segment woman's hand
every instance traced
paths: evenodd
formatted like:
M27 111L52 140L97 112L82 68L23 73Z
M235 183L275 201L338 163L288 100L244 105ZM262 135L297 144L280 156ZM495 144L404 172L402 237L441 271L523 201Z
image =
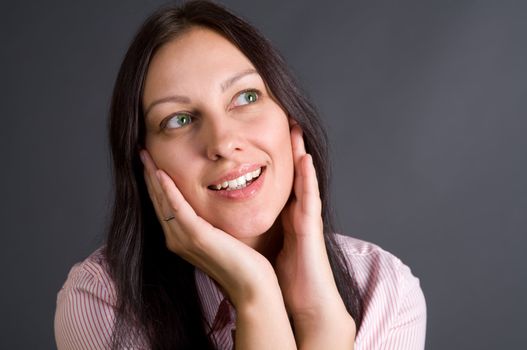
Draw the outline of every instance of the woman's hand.
M328 345L335 340L335 331L339 332L336 340L343 340L342 335L349 334L352 343L355 336L355 323L348 313L337 289L326 251L323 233L323 223L321 215L321 203L317 179L311 156L306 153L301 130L298 125L294 125L291 130L291 138L295 171L293 195L290 201L282 212L282 224L284 232L284 241L283 248L276 260L276 270L286 306L294 321L296 336L304 339L317 337L321 343L326 342L322 348L339 349ZM305 343L313 344L312 340Z
M235 345L237 349L296 349L295 339L288 318L277 277L271 264L264 256L225 232L218 229L197 215L178 189L172 179L163 171L157 168L146 150L141 150L141 158L145 168L144 175L150 197L164 232L167 247L206 273L220 284L229 297L237 312Z
M140 155L144 165L144 176L149 194L164 232L167 248L177 254L206 273L220 284L229 296L234 306L238 301L250 299L254 292L273 282L276 278L273 268L267 259L255 250L221 230L216 228L195 213L193 209L180 192L173 181L164 171L157 168L147 150L142 150Z

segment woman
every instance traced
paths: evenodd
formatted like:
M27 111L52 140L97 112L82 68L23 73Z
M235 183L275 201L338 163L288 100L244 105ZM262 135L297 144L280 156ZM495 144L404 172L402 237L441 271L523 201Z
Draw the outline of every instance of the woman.
M54 328L59 349L127 348L178 349L317 349L424 348L426 310L419 282L399 260L373 244L333 233L328 195L327 143L315 110L301 94L281 58L255 29L223 8L205 1L193 1L178 7L165 7L152 15L139 30L124 59L115 85L110 116L110 138L114 164L115 196L113 215L106 245L72 269L58 299Z

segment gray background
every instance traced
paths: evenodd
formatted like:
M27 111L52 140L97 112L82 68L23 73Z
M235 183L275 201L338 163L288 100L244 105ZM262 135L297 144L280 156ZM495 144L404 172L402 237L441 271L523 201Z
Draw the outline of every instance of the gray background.
M527 1L325 1L230 1L223 2L261 29L281 51L325 118L333 147L335 201L343 232L376 243L400 257L420 279L428 304L427 349L518 349L527 342L526 306L527 284L524 259L527 240L527 107ZM2 151L1 194L2 241L0 255L2 268L0 349L53 349L53 319L56 295L71 266L100 245L108 215L110 192L109 162L105 124L113 82L125 49L142 20L162 2L150 1L90 2L32 1L2 3L0 36L2 77L1 90L2 122L0 142Z

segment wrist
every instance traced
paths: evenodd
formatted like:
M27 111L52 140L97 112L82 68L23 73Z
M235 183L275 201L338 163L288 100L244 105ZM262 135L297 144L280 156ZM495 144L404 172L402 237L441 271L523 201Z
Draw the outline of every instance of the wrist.
M356 333L356 326L352 317L342 304L342 308L328 308L315 312L315 310L299 315L293 315L294 328L295 332L295 336L299 345L306 342L312 342L317 340L320 342L329 342L326 344L331 344L336 341L346 343L354 341Z
M266 303L278 303L279 305L283 305L283 299L277 278L271 266L270 268L263 271L249 280L244 281L244 283L237 286L233 291L231 297L232 304L236 308L237 312L251 312L252 309L257 308Z
M236 348L239 349L265 349L297 349L293 332L290 324L280 288L276 281L276 287L267 285L262 289L256 292L252 292L250 298L241 298L235 306L237 315L236 320Z

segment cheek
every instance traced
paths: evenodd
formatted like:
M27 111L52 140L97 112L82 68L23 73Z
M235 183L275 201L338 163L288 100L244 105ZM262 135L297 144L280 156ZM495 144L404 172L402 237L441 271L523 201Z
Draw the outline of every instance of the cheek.
M284 194L289 196L290 190L291 192L294 173L294 166L289 124L287 119L284 114L282 118L276 118L272 123L266 123L266 127L262 127L261 138L260 142L265 145L272 159L271 160L277 175L281 181L278 182L276 190L288 192Z
M173 141L162 142L155 140L150 142L146 141L146 147L153 159L158 169L165 171L174 181L179 190L181 191L184 196L189 194L191 179L195 179L193 168L190 164L196 164L196 160L191 150L181 152L182 146Z

